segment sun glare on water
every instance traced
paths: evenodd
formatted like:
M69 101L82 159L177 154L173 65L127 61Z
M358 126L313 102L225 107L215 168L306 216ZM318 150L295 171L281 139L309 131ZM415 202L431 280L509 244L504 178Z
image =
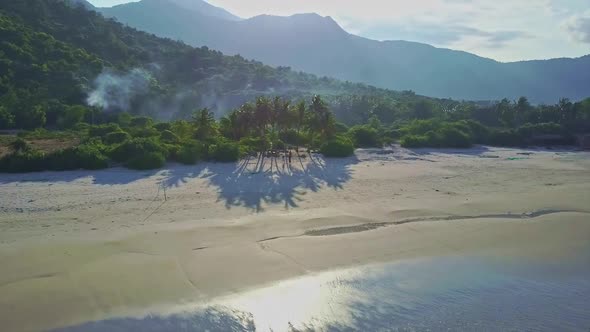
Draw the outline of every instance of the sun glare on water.
M344 324L350 321L349 303L361 300L362 295L355 287L350 287L351 282L361 273L358 269L335 272L325 273L319 275L283 282L272 287L256 290L232 299L225 303L227 305L238 310L251 313L256 327L264 330L281 331L288 331L294 328L321 328L329 325Z

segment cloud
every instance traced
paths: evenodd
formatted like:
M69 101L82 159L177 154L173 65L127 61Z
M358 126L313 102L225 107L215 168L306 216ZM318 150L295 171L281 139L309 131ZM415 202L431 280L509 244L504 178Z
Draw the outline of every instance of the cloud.
M526 31L514 30L485 30L467 25L456 24L452 22L426 23L424 22L405 22L402 24L365 24L348 20L343 25L345 29L363 35L371 35L375 38L382 40L386 40L397 39L418 41L442 46L453 45L461 42L467 39L477 40L481 47L492 48L504 47L509 42L520 39L530 39L535 37ZM454 1L465 1L463 0L451 0Z
M590 10L579 15L575 15L568 19L565 23L565 27L573 41L590 44Z
M496 32L488 33L487 40L489 48L499 48L504 46L508 43L515 40L522 39L531 39L536 37L526 32L522 31L498 31Z

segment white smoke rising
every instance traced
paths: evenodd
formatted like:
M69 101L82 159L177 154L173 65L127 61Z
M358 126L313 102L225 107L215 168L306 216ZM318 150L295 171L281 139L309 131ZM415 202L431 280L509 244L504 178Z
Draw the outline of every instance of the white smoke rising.
M147 70L136 68L125 74L118 74L109 69L104 70L94 81L94 90L90 92L87 101L88 105L98 107L108 111L129 111L134 97L148 92L152 76Z
M215 75L194 84L180 85L166 91L154 89L158 74L164 70L158 63L152 63L143 68L137 68L125 73L117 72L111 69L105 69L93 82L92 89L89 93L86 101L89 106L97 107L107 112L128 112L150 116L161 121L169 121L175 119L189 118L192 112L205 107L209 108L218 118L235 108L260 96L270 96L289 92L284 88L276 88L256 89L252 81L240 82L236 85L231 83L233 78L222 75ZM233 90L229 91L228 85L233 86Z

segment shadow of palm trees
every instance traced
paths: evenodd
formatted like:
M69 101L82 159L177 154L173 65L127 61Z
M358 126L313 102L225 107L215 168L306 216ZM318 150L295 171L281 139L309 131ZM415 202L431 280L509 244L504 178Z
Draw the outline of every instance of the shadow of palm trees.
M223 202L228 209L237 206L245 207L257 212L263 211L263 204L282 204L286 208L295 208L307 191L317 192L328 187L337 190L342 189L345 183L351 179L351 166L360 161L355 157L332 159L326 159L318 155L306 156L306 158L294 157L290 164L285 157L251 157L234 164L220 163L204 163L192 166L174 165L162 170L138 171L119 168L95 171L46 172L23 174L0 175L0 184L24 182L71 182L87 178L92 184L101 186L124 185L152 177L159 177L158 190L176 188L187 185L193 179L205 179L210 187L214 188L218 194L218 202Z
M242 206L258 212L263 211L263 204L283 204L285 208L297 207L306 191L317 192L323 188L342 189L344 184L351 179L351 171L349 166L358 163L356 157L337 159L325 159L316 155L304 161L299 158L294 158L291 164L281 157L266 158L262 157L245 159L232 168L227 165L215 167L216 172L208 172L202 175L208 180L210 186L216 187L218 191L218 202L224 202L227 209L235 206Z

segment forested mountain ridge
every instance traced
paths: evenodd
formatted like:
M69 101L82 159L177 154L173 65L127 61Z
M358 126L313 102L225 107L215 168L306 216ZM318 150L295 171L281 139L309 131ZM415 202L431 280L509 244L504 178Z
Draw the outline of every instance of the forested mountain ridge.
M185 117L198 107L207 107L224 112L260 95L278 94L293 98L308 97L319 92L325 96L356 95L382 95L403 103L426 99L412 94L382 90L359 84L348 83L293 71L285 67L273 68L254 61L248 61L239 56L227 56L204 47L195 48L179 42L162 38L124 26L82 6L59 0L27 0L17 1L1 0L0 5L2 43L0 45L0 112L0 127L37 127L43 124L55 125L67 105L85 105L98 88L107 100L101 107L109 111L125 111L146 113L159 118ZM94 95L96 103L100 96ZM29 116L35 111L38 116Z
M436 97L472 100L499 100L503 98L517 99L521 95L527 95L534 103L554 103L563 97L578 100L590 95L590 56L572 59L559 59L503 63L464 52L433 47L429 45L403 41L376 41L349 34L330 18L312 14L307 14L284 17L263 15L240 21L231 21L202 15L199 11L188 12L170 0L144 0L110 8L98 8L104 14L136 28L163 36L182 40L194 46L205 45L228 54L237 54L272 65L290 66L295 69L345 80L364 83L395 90L413 90L420 94Z

